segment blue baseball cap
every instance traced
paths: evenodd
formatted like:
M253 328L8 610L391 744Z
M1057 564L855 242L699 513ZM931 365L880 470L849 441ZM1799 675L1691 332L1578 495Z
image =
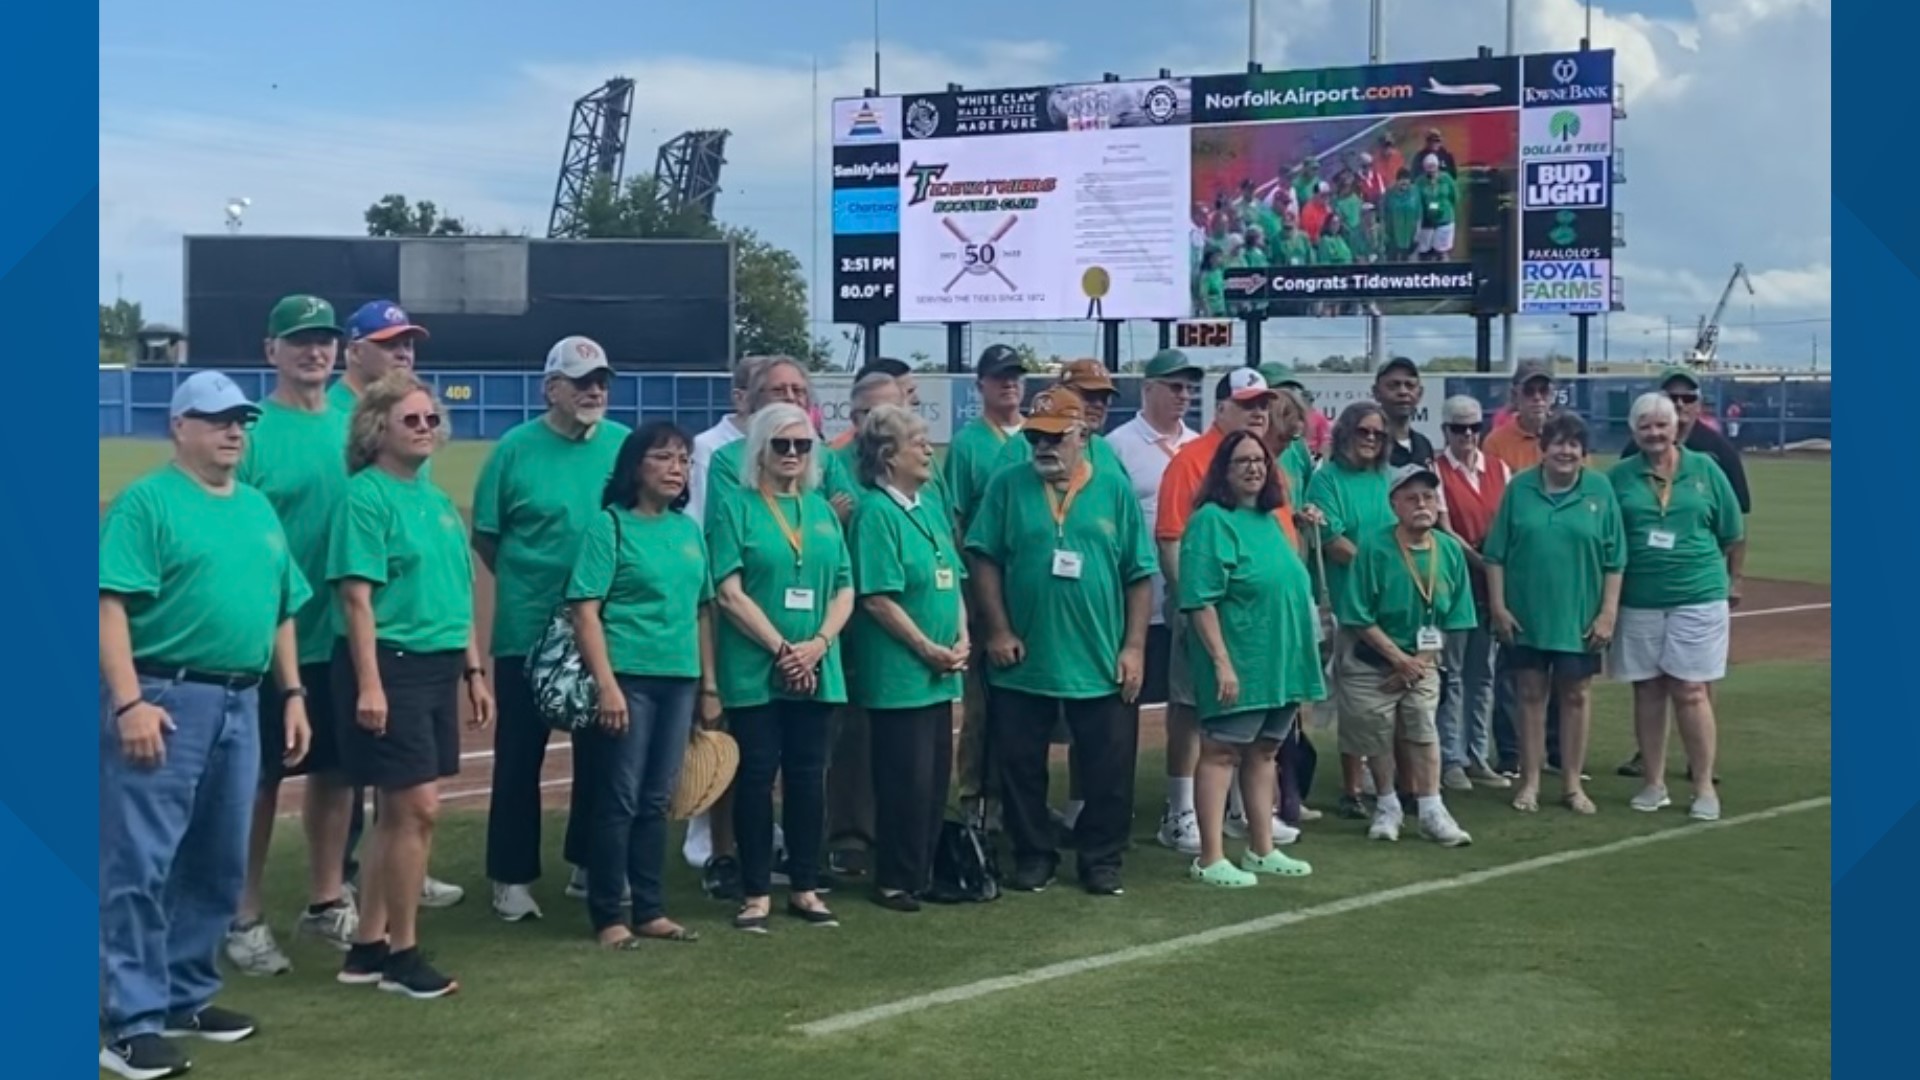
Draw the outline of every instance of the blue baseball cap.
M363 305L349 318L347 328L349 341L366 340L384 342L408 334L414 334L424 338L430 336L425 328L412 322L408 314L396 304L387 300L375 300Z

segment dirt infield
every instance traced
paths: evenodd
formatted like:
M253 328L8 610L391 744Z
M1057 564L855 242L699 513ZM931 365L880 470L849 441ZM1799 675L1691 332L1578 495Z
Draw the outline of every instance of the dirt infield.
M1731 662L1737 665L1773 661L1824 661L1830 658L1831 608L1827 587L1789 582L1748 580L1733 625ZM485 811L492 778L492 733L468 731L464 734L462 775L443 785L443 796L453 811ZM543 776L543 800L549 808L565 807L572 775L571 752L566 738L552 739ZM1141 750L1155 750L1165 745L1164 711L1155 705L1142 710L1140 740ZM476 613L484 642L490 625L493 589L490 575L479 567L475 593ZM298 810L299 786L297 780L282 790L282 814Z

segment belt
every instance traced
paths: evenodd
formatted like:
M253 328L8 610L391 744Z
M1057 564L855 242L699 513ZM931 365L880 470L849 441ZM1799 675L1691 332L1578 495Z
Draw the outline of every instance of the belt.
M134 665L137 674L151 678L220 687L230 690L245 690L255 687L264 680L261 674L229 674L205 672L169 666L152 662L136 661Z

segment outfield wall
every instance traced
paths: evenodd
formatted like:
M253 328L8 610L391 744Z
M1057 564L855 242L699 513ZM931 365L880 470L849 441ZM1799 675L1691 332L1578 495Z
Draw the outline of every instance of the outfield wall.
M1727 431L1726 408L1737 401L1743 410L1737 439L1745 448L1760 449L1831 438L1830 375L1714 375L1701 378L1709 409ZM539 373L423 371L447 405L455 439L491 440L544 409ZM694 433L710 426L732 409L728 376L708 373L619 375L612 386L611 417L630 426L667 419ZM175 386L194 368L103 369L99 370L99 437L163 438L166 434L168 405ZM1627 442L1626 418L1634 397L1655 387L1658 375L1564 377L1561 402L1579 411L1594 428L1594 447L1605 453ZM917 376L922 410L935 443L946 444L954 430L978 414L972 377L924 373ZM1471 394L1491 411L1504 405L1510 384L1504 375L1429 375L1417 424L1439 443L1440 404L1449 395ZM1315 405L1331 416L1351 401L1370 396L1371 375L1300 374L1315 396ZM822 374L814 379L830 437L845 427L849 376ZM1117 376L1121 396L1110 411L1109 426L1126 422L1138 408L1139 377ZM246 393L257 398L272 388L272 371L263 368L226 369ZM1197 427L1210 421L1211 393L1205 394L1192 419Z

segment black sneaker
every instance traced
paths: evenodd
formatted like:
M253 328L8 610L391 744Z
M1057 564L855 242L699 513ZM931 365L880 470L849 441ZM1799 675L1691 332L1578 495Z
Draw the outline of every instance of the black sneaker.
M1042 891L1056 880L1052 862L1043 859L1022 862L1018 863L1006 885L1010 888L1018 891L1037 893Z
M231 1010L209 1005L195 1015L179 1014L169 1016L165 1023L164 1035L173 1038L193 1036L221 1043L235 1043L250 1037L258 1029L252 1018Z
M1119 896L1125 894L1120 873L1117 867L1103 865L1092 868L1083 875L1082 882L1085 891L1094 896Z
M390 954L388 942L382 941L369 944L355 943L351 945L341 968L336 977L338 982L348 985L374 985L380 982Z
M416 1000L429 1000L455 993L460 988L456 981L433 968L416 947L392 953L385 966L385 971L378 984L380 990L403 994Z
M191 1067L191 1062L181 1050L159 1034L142 1034L108 1044L99 1051L98 1067L130 1080L157 1080L184 1075Z
M720 901L739 903L744 901L744 889L740 865L734 856L720 856L709 861L703 872L702 889L708 897Z
M1338 818L1350 820L1370 820L1372 816L1361 796L1344 794L1339 799L1335 813Z
M1617 775L1628 777L1641 777L1644 772L1642 757L1637 753L1630 760L1617 767L1615 771Z

